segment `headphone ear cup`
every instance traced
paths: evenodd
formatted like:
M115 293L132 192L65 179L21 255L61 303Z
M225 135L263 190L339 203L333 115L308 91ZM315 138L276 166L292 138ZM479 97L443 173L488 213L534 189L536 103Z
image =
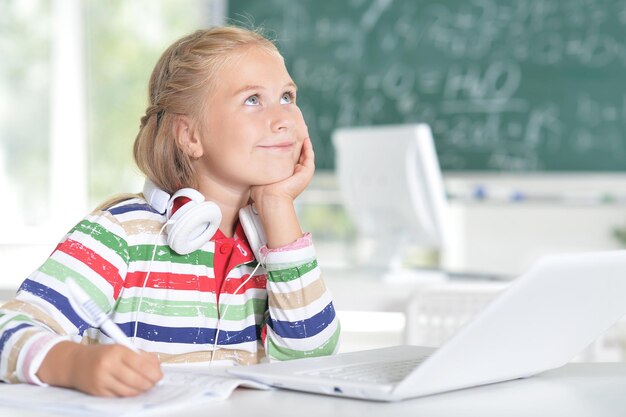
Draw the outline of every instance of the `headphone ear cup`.
M170 217L171 223L167 225L167 237L168 245L178 254L185 255L197 250L209 241L214 235L219 227L222 217L220 208L216 203L207 201L199 202L193 200L188 202L181 207Z
M260 250L267 242L262 225L253 205L248 205L239 210L239 219L249 244L258 262L263 263L261 257Z

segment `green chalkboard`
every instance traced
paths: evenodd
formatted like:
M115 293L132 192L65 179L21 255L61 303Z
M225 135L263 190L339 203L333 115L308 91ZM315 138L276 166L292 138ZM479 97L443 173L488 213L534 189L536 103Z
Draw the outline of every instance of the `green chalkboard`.
M441 164L445 170L537 171L626 171L626 3L621 0L305 0L230 0L228 16L233 21L244 21L265 29L277 42L293 78L299 87L298 102L306 118L315 145L318 168L333 169L334 157L330 137L332 130L342 126L428 122L432 127Z

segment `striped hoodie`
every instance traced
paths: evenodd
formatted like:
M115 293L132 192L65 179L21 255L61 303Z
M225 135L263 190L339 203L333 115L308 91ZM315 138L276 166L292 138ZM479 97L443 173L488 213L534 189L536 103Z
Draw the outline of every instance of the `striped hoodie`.
M88 215L68 233L44 263L22 283L15 298L0 307L0 379L9 382L27 382L41 384L35 374L49 349L61 340L71 340L84 343L112 343L107 336L84 321L71 306L65 279L74 279L104 311L108 313L139 349L157 353L162 363L174 363L206 361L243 365L256 363L264 359L283 360L333 354L337 348L340 330L330 294L323 283L309 233L288 247L271 250L263 248L265 267L259 267L253 277L240 288L257 264L239 225L233 238L226 238L220 232L200 249L187 255L179 255L169 248L162 229L166 219L139 197Z

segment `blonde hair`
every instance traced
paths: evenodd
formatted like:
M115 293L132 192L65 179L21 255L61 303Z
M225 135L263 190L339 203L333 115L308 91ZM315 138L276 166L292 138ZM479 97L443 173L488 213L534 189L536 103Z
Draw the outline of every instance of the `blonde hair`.
M217 81L215 77L220 68L244 48L259 47L269 52L280 55L274 43L262 35L259 30L252 30L230 26L195 31L173 43L161 56L154 68L149 83L149 104L144 115L141 119L140 129L135 141L133 152L135 161L140 170L158 187L171 194L183 187L196 187L193 168L189 156L179 148L174 137L173 124L177 116L186 115L196 121L205 110L204 105L206 95Z

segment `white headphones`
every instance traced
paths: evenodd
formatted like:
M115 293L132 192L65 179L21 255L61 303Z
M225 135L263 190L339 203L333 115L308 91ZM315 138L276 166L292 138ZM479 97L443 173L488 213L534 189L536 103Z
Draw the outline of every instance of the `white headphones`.
M184 188L177 191L172 195L160 189L150 180L146 179L143 190L144 197L152 207L158 212L166 215L167 223L166 227L168 244L177 254L186 255L198 249L211 240L219 227L222 219L221 210L217 204L206 200L202 194L193 188ZM239 210L239 218L249 243L257 260L261 261L260 250L266 243L265 234L254 205L249 205ZM174 211L174 204L179 197L186 199L180 207Z

